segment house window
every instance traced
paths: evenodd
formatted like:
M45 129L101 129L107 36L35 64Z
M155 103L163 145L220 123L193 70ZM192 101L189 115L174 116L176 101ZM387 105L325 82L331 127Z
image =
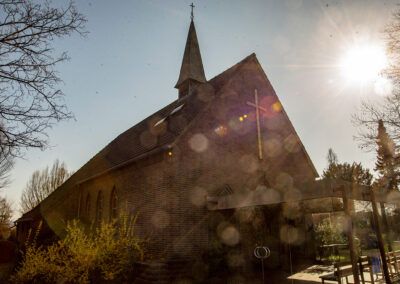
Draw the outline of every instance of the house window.
M118 216L118 201L115 187L114 187L111 194L110 203L110 218L111 220L117 218Z
M99 226L101 224L103 211L103 196L101 191L99 191L96 204L96 222Z
M90 218L90 194L88 194L86 199L85 208L85 213L87 218Z

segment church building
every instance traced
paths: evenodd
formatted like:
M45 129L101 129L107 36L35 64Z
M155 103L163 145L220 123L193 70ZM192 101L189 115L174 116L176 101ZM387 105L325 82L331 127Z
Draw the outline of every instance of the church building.
M30 228L34 228L40 220L44 221L43 233L50 239L62 235L67 220L78 219L87 224L112 220L124 209L131 214L139 214L135 229L140 236L151 236L152 241L149 250L155 259L167 263L180 260L189 262L200 255L205 248L216 241L231 249L229 253L238 270L245 274L250 268L249 263L259 265L253 254L255 246L268 246L271 254L265 266L272 268L283 268L288 266L289 253L304 258L313 256L312 231L301 202L284 203L278 200L286 200L293 196L301 196L303 186L317 179L318 174L271 84L254 53L213 78L206 79L195 27L192 17L177 83L177 99L121 134L99 152L77 171L62 185L36 207L18 219L17 239L23 243ZM248 201L247 196L252 196L252 202Z

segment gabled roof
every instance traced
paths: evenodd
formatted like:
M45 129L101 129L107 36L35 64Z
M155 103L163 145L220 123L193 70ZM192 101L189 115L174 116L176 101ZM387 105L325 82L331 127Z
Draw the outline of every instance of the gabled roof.
M130 161L154 150L164 147L172 146L177 139L186 129L196 117L199 113L203 111L206 107L214 98L216 90L220 89L229 80L236 70L254 58L256 58L254 53L214 78L207 83L199 86L188 95L181 99L175 101L145 119L121 134L110 143L83 166L76 174L79 174L81 181L111 169L128 161ZM199 97L199 92L204 93Z
M220 90L230 84L232 77L239 72L246 72L250 68L250 64L258 69L270 86L270 83L257 59L255 54L253 53L238 63L212 79L205 84L200 85L187 96L181 99L176 100L167 106L153 114L121 134L110 143L90 160L75 174L79 176L79 182L85 181L121 165L124 165L141 157L146 154L150 154L157 149L172 147L183 133L203 110L215 99L215 94L218 94ZM302 150L309 165L317 178L318 174L300 139L299 138ZM292 131L298 136L293 126L289 123ZM283 110L283 112L289 122L291 121ZM202 93L201 97L198 93Z
M232 82L233 77L257 68L259 74L270 86L270 84L257 59L254 53L212 79L206 83L198 85L192 92L185 97L175 101L145 119L118 136L84 165L62 185L39 205L49 209L63 199L75 185L92 179L103 174L136 161L142 157L173 146L196 119L218 96L221 90L228 87ZM311 161L300 140L303 154L304 154L309 166L314 173L315 177L319 176ZM289 123L294 133L296 133L291 123ZM29 212L24 214L25 217ZM272 86L270 87L274 93Z
M179 78L174 88L178 88L185 80L192 79L201 83L205 83L206 81L204 70L201 57L199 45L193 20L192 19L190 26L186 44L183 58Z

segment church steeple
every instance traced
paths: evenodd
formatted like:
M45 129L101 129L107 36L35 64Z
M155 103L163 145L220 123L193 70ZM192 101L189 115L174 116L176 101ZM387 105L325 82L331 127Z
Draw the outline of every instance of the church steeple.
M193 20L193 5L192 8L191 21L188 35L183 58L179 77L178 81L175 86L175 88L179 89L179 98L183 97L189 93L191 88L200 83L205 83L206 81L204 70L201 57L199 45Z

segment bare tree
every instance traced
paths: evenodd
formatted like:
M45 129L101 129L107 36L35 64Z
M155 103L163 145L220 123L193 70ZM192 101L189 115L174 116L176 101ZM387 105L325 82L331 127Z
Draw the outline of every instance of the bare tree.
M359 143L359 145L363 150L370 151L375 151L378 133L377 129L380 121L384 123L387 131L393 140L394 144L400 145L400 93L395 92L391 95L385 97L383 102L379 104L365 101L362 103L360 111L352 116L353 125L357 127L358 132L355 138Z
M338 163L338 159L337 155L333 150L332 148L329 148L327 156L328 166L333 165L331 164L336 164Z
M69 36L74 33L85 34L84 27L86 20L84 16L78 12L72 1L63 7L52 7L50 1L16 0L0 1L0 152L5 156L11 155L18 156L23 148L45 148L48 144L48 138L46 132L55 122L71 118L72 114L68 110L63 100L64 94L58 86L61 80L55 69L58 63L69 59L67 53L56 54L53 45L55 39Z
M391 78L395 78L397 82L400 77L400 10L397 10L393 15L392 20L386 27L384 32L386 44L387 54L389 61L389 66L386 71L386 74Z
M360 148L367 151L376 151L378 130L378 126L380 119L385 124L387 132L391 137L396 145L400 145L400 60L400 9L393 14L392 19L385 29L384 33L386 44L386 53L388 58L389 66L381 74L387 77L392 82L393 86L392 94L387 96L380 103L369 101L363 101L361 107L357 114L353 114L352 121L357 128L358 132L355 138L359 143Z
M14 165L13 157L9 155L10 156L5 156L0 153L0 191L4 188L9 185L11 181L10 178L9 174Z
M60 163L58 159L57 159L50 170L48 167L41 171L38 170L33 173L26 186L22 193L20 201L20 205L22 213L24 213L30 210L36 206L70 177L72 173L68 171L66 166L64 162Z
M11 221L13 211L12 208L11 203L5 198L0 198L0 227L6 226L7 227L8 227Z

